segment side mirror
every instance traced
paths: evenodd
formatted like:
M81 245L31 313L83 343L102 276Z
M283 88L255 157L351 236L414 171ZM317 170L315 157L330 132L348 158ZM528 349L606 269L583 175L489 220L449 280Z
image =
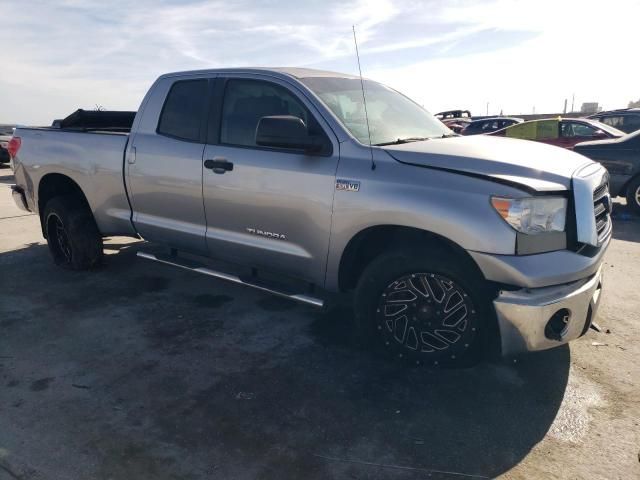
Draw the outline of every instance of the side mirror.
M265 116L260 119L256 131L256 144L258 145L279 148L284 148L302 150L306 152L316 152L322 149L323 143L320 138L309 134L307 127L301 118L289 115L284 115L280 116Z
M593 134L593 138L598 139L603 139L608 138L606 134L606 133L601 130L598 130Z

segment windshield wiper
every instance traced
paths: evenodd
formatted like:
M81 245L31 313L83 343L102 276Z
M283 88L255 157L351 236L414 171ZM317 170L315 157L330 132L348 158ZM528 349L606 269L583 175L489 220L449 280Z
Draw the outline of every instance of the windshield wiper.
M448 138L461 136L461 135L456 133L446 134L446 133L442 135L441 138Z
M405 138L398 138L397 140L388 142L378 143L374 145L376 146L380 146L395 145L402 144L419 141L429 140L431 138L427 137L409 137Z

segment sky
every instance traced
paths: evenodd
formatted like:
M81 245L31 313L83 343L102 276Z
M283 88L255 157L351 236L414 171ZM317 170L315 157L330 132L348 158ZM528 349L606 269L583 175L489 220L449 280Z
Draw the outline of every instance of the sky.
M637 26L640 19L640 0L526 0L425 0L421 1L359 0L240 0L236 1L198 0L111 0L102 2L85 0L0 0L0 11L5 12L0 30L0 123L47 125L79 108L93 109L98 105L108 110L136 110L152 81L165 72L207 68L249 66L295 66L358 73L351 27L356 27L364 76L396 88L433 112L461 107L477 115L561 112L566 98L579 109L582 102L596 101L606 109L626 107L629 101L640 99L640 69Z

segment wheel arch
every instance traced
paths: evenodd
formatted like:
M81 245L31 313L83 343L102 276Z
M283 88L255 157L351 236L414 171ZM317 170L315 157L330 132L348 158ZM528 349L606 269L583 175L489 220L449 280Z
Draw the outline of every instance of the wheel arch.
M620 196L625 196L628 194L628 190L630 186L632 183L640 178L640 168L634 172L633 173L625 182L620 189L619 193L617 194Z
M349 291L355 287L363 271L372 260L392 246L428 246L449 252L470 268L474 269L483 278L485 277L476 263L466 250L455 242L439 234L423 229L398 225L379 225L366 228L357 233L350 239L341 256L338 273L338 286L341 291Z
M37 204L43 236L46 238L46 230L44 224L44 212L47 202L53 198L59 196L68 195L73 196L91 213L91 209L85 194L77 183L67 175L56 173L49 173L42 177L38 185L37 198Z

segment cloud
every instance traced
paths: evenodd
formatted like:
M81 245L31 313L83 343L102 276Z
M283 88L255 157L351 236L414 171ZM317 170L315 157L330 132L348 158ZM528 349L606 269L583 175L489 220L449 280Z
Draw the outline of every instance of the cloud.
M11 19L4 22L0 34L3 51L3 73L0 77L0 122L47 124L79 107L91 108L98 103L108 109L136 109L148 87L158 75L170 71L235 66L311 66L356 73L351 25L356 25L365 75L401 89L433 111L448 108L468 108L482 113L488 101L494 114L499 108L509 113L560 108L563 100L575 92L579 101L595 100L614 108L640 95L636 81L640 75L633 57L636 43L633 22L640 17L638 2L622 0L606 9L598 0L521 2L503 0L442 2L373 0L365 1L312 0L307 2L279 1L249 1L113 0L109 2L24 0L11 8Z

